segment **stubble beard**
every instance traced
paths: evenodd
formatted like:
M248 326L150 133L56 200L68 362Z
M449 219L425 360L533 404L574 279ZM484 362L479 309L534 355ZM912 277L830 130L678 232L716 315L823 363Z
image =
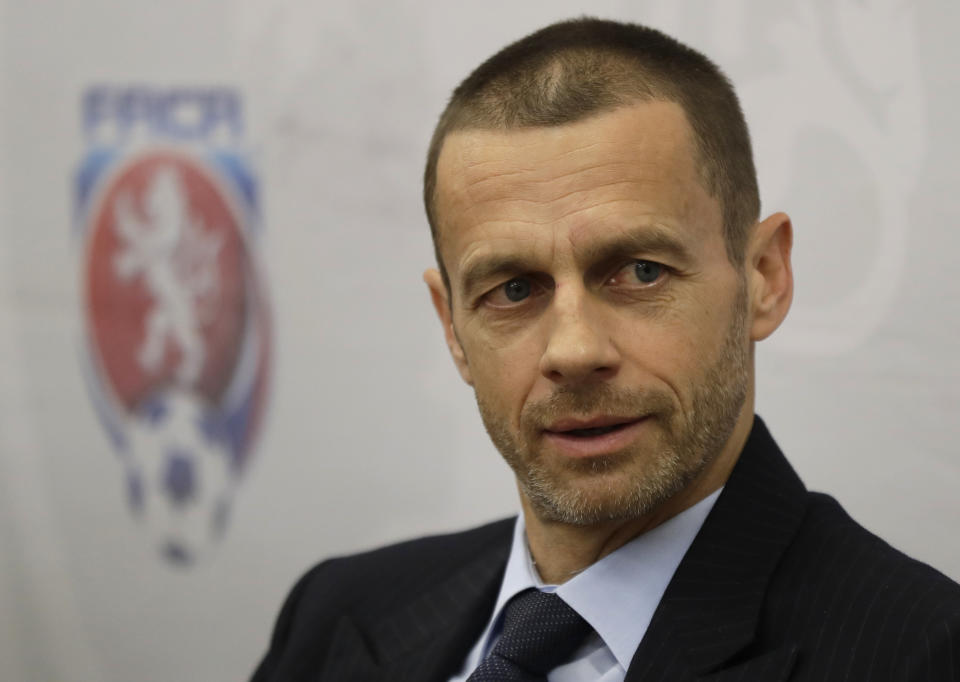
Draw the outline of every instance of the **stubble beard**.
M686 413L663 391L618 389L604 383L562 386L547 400L526 405L521 416L523 434L516 434L501 416L477 394L478 407L490 438L514 472L522 491L540 520L584 526L606 521L639 518L659 507L693 480L723 450L736 425L747 394L749 378L745 288L741 282L731 321L716 361L702 372L691 388L690 408ZM562 466L551 466L530 444L541 436L544 425L573 414L649 415L657 435L616 454L561 462Z

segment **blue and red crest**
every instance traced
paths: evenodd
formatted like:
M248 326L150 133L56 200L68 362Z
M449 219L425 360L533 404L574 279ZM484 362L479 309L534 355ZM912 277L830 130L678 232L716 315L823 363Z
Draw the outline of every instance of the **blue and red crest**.
M265 287L255 255L260 222L255 177L241 148L243 130L239 97L229 90L158 90L141 88L92 88L83 99L87 150L76 177L76 231L82 246L81 282L86 378L98 414L123 464L130 508L151 528L164 555L175 561L190 561L222 535L236 483L249 458L264 411L270 366L271 330Z

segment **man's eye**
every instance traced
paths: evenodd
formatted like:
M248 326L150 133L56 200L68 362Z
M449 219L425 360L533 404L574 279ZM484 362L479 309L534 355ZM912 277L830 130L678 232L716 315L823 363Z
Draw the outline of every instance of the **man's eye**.
M640 259L629 262L619 269L608 281L608 285L635 289L652 287L659 284L666 274L668 270L667 266L654 261Z
M500 285L487 294L485 298L488 305L495 307L509 307L522 302L536 294L536 284L531 279L524 277L516 277Z
M636 278L641 282L648 284L656 281L661 276L663 269L662 265L655 262L643 260L639 260L634 263L633 267Z
M509 301L518 302L528 297L531 292L531 284L529 280L517 278L504 284L503 287L504 294Z

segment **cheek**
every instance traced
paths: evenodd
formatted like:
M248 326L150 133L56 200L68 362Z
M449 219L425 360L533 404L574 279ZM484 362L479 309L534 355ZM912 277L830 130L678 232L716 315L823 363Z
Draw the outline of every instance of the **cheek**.
M710 365L718 355L724 343L729 322L729 311L713 298L704 296L695 300L691 298L654 319L634 321L634 325L624 324L620 331L620 347L628 363L626 380L644 382L653 379L669 386L671 391L681 402L686 403L690 385L698 380L705 367Z
M716 371L732 371L732 367L739 363L738 339L744 332L743 321L734 296L731 300L719 301L709 308L691 329L691 349L687 352L690 357L687 373L690 392L700 389Z
M659 320L655 325L643 325L642 329L634 328L630 334L624 335L621 350L625 361L621 369L623 383L654 389L658 383L665 384L676 397L685 385L695 363L697 347L689 326L681 320Z
M518 415L538 378L540 356L532 345L515 343L502 346L492 346L481 341L463 343L469 364L475 391L487 404L497 405L500 411Z

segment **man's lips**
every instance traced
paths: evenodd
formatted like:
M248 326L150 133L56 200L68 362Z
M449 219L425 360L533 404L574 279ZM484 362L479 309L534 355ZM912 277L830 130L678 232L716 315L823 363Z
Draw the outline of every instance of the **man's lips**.
M585 419L577 418L566 418L556 421L543 430L549 433L564 435L591 435L590 431L608 431L635 423L639 421L644 417L629 417L604 415Z
M599 416L588 419L568 418L559 420L551 424L543 432L544 439L556 451L562 455L577 458L611 454L629 446L640 434L649 418L645 417Z

